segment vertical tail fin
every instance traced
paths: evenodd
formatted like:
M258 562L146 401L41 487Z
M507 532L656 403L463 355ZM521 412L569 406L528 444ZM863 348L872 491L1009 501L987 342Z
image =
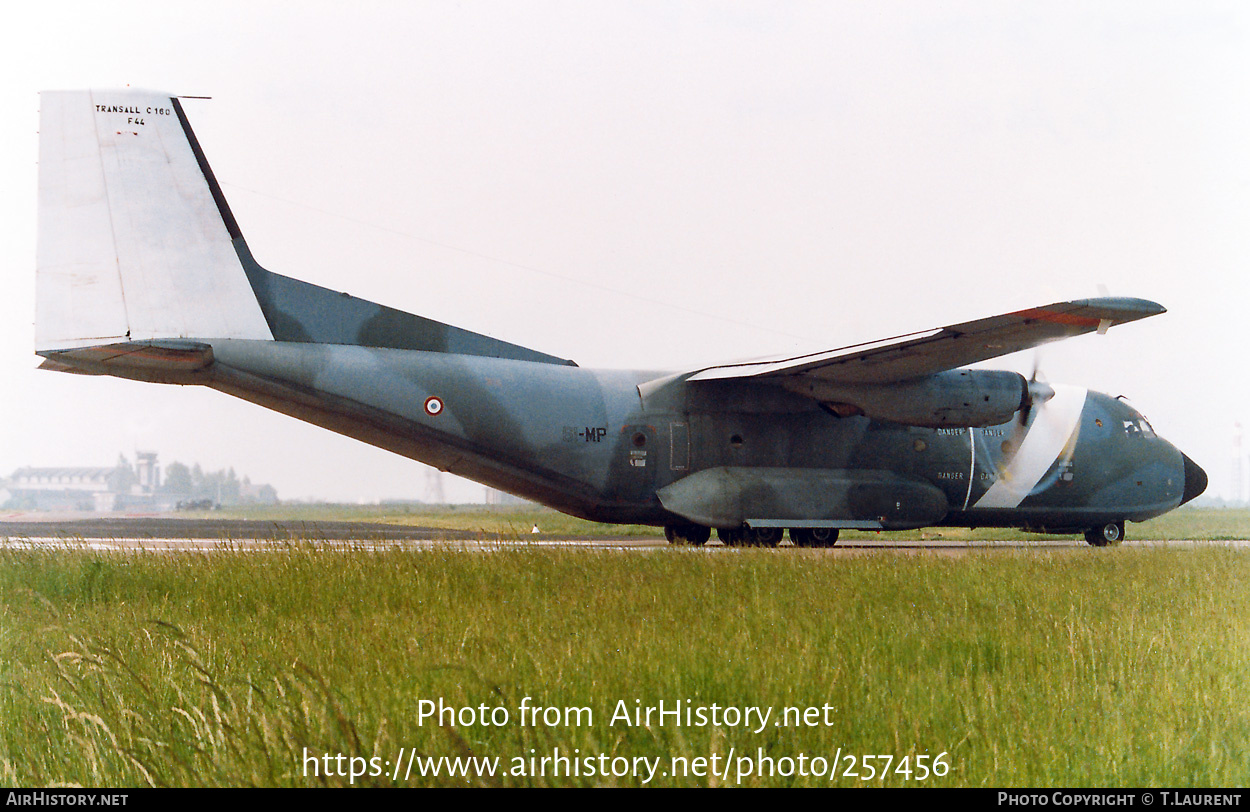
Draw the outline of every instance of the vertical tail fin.
M46 92L41 94L36 349L41 355L82 348L169 339L212 338L273 339L271 332L232 241L239 231L211 178L177 99L162 93L128 90Z
M44 92L41 96L36 352L46 357L44 368L178 382L185 371L203 369L212 363L211 340L242 339L352 345L475 355L557 364L570 361L269 272L254 261L176 97L146 90Z

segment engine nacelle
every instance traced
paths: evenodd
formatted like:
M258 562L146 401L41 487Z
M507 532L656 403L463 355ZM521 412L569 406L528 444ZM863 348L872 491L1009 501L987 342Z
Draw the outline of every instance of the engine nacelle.
M956 369L909 381L880 384L846 384L832 383L813 376L785 380L786 387L814 398L840 417L860 414L876 419L908 425L934 428L991 426L1008 422L1031 398L1029 382L1020 374L1008 371Z

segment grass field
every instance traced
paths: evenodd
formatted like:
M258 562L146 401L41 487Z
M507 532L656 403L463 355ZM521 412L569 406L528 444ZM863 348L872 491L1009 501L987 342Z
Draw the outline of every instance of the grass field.
M1021 549L836 558L813 551L659 549L633 552L549 549L336 551L296 543L281 551L119 555L77 549L0 552L0 785L627 785L1246 786L1250 778L1250 552L1230 547ZM677 725L671 715L636 727L613 719L614 710L674 705L679 700L720 715L713 724ZM499 758L495 776L483 761L458 777L420 775L421 757ZM475 719L420 719L423 701L474 709ZM767 708L767 721L730 719L726 708ZM521 703L586 712L553 711L522 725ZM1218 520L1202 533L1230 533ZM536 761L557 753L574 762Z

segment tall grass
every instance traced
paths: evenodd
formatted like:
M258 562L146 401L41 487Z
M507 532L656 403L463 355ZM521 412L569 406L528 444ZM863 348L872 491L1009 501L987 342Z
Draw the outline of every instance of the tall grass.
M631 553L542 549L334 551L296 544L279 551L114 555L73 549L0 553L0 783L14 785L391 785L397 754L523 756L550 752L688 758L763 752L773 758L865 754L946 756L951 772L924 785L1149 785L1240 786L1250 782L1250 577L1250 554L1237 549L1073 549L836 558L805 551L663 549ZM630 708L686 699L703 706L833 707L828 724L751 730L733 726L609 725L620 700ZM418 723L421 699L510 709L509 725ZM639 778L522 776L409 777L400 784L638 784ZM307 770L306 753L378 758L389 763L383 774L356 778ZM591 708L593 725L521 726L515 711L525 696L529 705ZM812 778L752 775L744 785L827 784ZM716 784L715 776L668 777L653 784ZM908 785L904 774L870 784Z

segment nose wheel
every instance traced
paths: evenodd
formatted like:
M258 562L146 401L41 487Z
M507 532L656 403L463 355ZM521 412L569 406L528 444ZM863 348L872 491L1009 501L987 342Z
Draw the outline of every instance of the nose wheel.
M1090 545L1099 547L1120 545L1124 538L1124 527L1123 522L1112 522L1085 531L1085 539Z

